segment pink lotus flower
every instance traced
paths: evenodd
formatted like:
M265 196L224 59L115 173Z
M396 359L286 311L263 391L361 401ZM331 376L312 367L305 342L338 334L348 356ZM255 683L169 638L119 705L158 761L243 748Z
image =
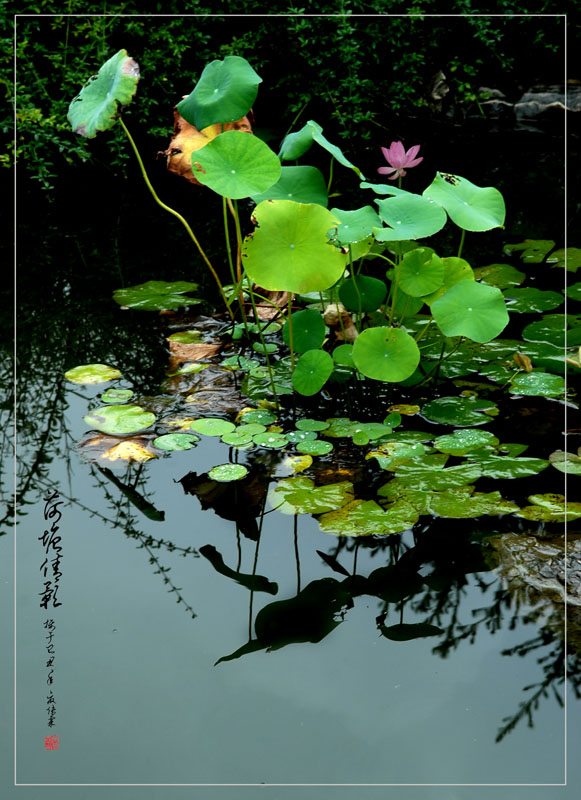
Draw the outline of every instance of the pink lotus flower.
M420 149L420 145L413 145L406 153L403 144L400 140L399 142L392 142L390 148L381 147L381 149L390 167L381 167L377 170L379 173L389 175L389 180L394 180L400 176L406 176L406 168L410 168L419 164L423 159L423 157L415 158Z

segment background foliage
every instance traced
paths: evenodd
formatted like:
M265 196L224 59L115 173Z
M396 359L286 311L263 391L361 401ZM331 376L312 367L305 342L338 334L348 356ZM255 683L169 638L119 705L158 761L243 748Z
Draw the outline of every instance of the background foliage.
M443 5L439 0L383 1L340 0L338 4L302 2L300 6L282 2L268 4L269 14L264 16L264 5L254 0L234 0L207 5L197 0L141 3L119 2L91 7L80 0L38 0L20 3L16 37L18 158L33 179L49 190L64 167L92 159L120 172L129 156L118 131L89 144L72 134L66 119L68 105L88 76L121 47L139 62L143 79L127 120L161 150L166 148L172 125L172 106L192 89L207 61L233 54L245 57L263 78L256 107L258 133L276 146L295 119L301 126L307 118L320 121L333 139L341 138L346 153L386 131L395 132L398 117L432 115L442 111L430 97L430 82L442 70L450 89L445 104L449 114L478 110L480 86L500 88L510 101L518 100L523 90L536 82L562 82L564 18L510 15L524 12L517 0L499 0L484 10L471 0L457 0ZM0 158L5 167L13 164L12 129L9 108L15 96L10 74L13 42L9 24L2 45L6 118L2 126L6 144ZM556 3L543 1L535 13L563 13ZM482 16L429 17L437 13L486 14ZM8 18L6 1L0 3L4 18ZM401 16L356 16L392 14Z

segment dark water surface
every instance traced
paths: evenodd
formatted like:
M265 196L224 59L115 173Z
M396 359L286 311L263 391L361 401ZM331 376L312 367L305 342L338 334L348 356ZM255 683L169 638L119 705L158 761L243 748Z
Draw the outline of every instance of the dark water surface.
M163 222L124 188L117 203L104 208L88 195L83 210L63 191L38 227L21 232L19 331L20 522L14 563L10 531L0 540L4 553L3 604L9 609L12 563L16 576L17 782L14 797L164 797L175 792L203 798L360 798L556 798L577 796L581 739L578 702L571 693L566 715L561 705L564 621L559 604L545 604L536 596L512 592L487 556L486 535L508 523L450 519L369 544L326 535L311 515L288 516L266 507L259 534L236 531L236 496L204 494L205 511L194 491L209 468L228 460L228 447L205 437L196 449L149 462L141 469L102 471L81 459L75 445L88 431L83 419L102 387L76 387L62 380L63 371L79 364L97 362L119 365L128 384L144 394L158 395L168 365L160 317L120 312L109 300L113 288L146 280L190 277L188 264L176 264L177 243L165 237ZM49 613L40 607L44 496L56 489L62 502L60 606ZM299 597L275 622L286 631L285 646L261 649L215 664L254 639L256 614L271 604ZM401 622L436 625L443 632L403 642L385 638L381 629ZM527 231L521 206L511 230L491 236L506 242L549 234L540 222ZM555 419L537 445L560 447L562 405L546 401ZM55 619L53 685L47 686L46 618ZM569 786L501 787L492 784L563 784L566 743L569 751ZM268 453L260 474L270 477L288 473ZM427 784L414 787L299 786L295 784ZM213 787L111 786L110 784L233 784ZM7 650L1 660L4 685L12 686L12 666ZM231 572L268 579L251 590ZM53 688L56 725L48 728L47 696ZM44 738L59 734L59 752L44 751ZM388 565L392 571L381 586L368 577ZM13 739L10 715L3 715L3 742ZM9 746L3 748L3 773L14 770ZM522 704L538 690L538 704L521 716ZM560 215L553 207L553 239L561 237ZM141 509L120 488L134 487ZM229 570L215 570L217 552ZM50 788L47 784L109 784ZM570 670L580 668L571 649ZM429 784L485 784L478 787ZM479 184L482 176L465 174Z

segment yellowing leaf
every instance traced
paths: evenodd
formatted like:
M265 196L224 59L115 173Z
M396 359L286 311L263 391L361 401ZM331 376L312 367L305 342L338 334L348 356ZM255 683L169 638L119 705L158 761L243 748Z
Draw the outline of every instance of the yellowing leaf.
M142 463L157 456L148 451L146 447L136 442L130 441L126 441L118 444L101 454L101 458L111 461L124 460Z

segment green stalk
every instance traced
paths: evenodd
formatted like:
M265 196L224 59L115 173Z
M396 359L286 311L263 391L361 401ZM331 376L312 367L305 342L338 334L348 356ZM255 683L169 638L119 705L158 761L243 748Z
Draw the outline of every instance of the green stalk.
M237 246L236 267L236 275L240 286L242 281L241 258L242 239L237 205L234 200L234 204L230 198L226 198L226 202L234 218L236 233ZM249 337L247 326L247 319L244 307L244 301L242 289L240 289L239 298L239 304L246 336ZM255 315L255 320L258 325L258 319ZM250 286L250 293L252 298L252 289Z
M223 214L224 226L228 260L232 281L232 285L236 285L237 281L236 276L234 270L228 225L226 197L223 196Z
M266 345L258 316L256 304L250 280L247 275L247 279L250 297L257 326L259 337L262 344L265 357L275 404L278 410L280 407L275 387L274 377L269 356L266 349Z
M183 224L192 240L196 246L201 256L210 270L217 284L231 319L233 319L233 315L229 305L221 283L216 272L199 243L187 221L176 211L161 201L155 191L150 181L138 149L121 116L119 120L122 127L127 136L138 161L142 175L148 188L157 204L169 213L176 217Z
M401 266L402 258L401 253L398 256L398 262L395 271L394 279L392 283L393 292L392 293L392 301L389 314L388 322L388 326L391 326L393 317L395 310L395 305L399 280L399 274Z
M462 229L461 237L458 250L457 257L460 258L461 256L462 251L464 243L466 231L465 229Z
M329 178L327 188L327 194L329 194L331 186L333 175L333 171L334 157L332 156L331 158L329 174Z
M354 270L353 271L352 251L351 244L349 244L349 269L352 281L355 288L358 300L358 307L357 316L358 328L361 332L362 318L362 304L361 295L356 282Z
M294 294L291 292L289 300L287 317L289 334L289 342L291 362L291 375L294 371L295 365L295 360L293 338L292 315L292 305Z

